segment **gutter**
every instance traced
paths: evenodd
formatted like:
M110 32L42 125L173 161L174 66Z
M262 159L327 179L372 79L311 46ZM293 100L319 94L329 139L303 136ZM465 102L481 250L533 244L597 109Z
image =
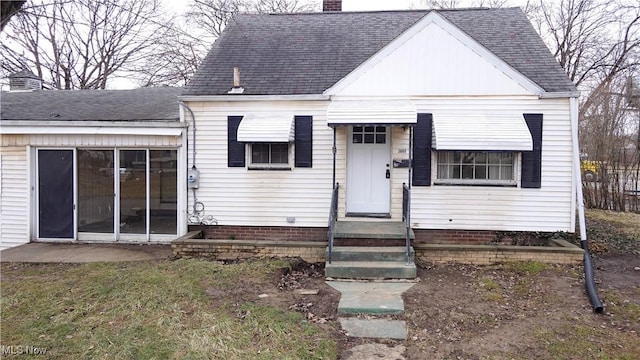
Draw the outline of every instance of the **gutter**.
M188 101L197 102L201 101L214 102L235 102L258 101L326 101L331 99L328 95L316 94L304 94L300 95L185 95L177 97L181 101Z
M579 91L567 91L565 92L544 92L539 95L539 98L543 99L564 98L577 98L581 95Z
M585 211L584 206L581 175L578 139L578 97L570 97L570 111L572 135L574 175L579 222L581 246L584 251L583 261L584 265L585 281L585 289L593 309L594 313L602 313L604 308L597 292L595 284L593 267L589 250L586 228Z

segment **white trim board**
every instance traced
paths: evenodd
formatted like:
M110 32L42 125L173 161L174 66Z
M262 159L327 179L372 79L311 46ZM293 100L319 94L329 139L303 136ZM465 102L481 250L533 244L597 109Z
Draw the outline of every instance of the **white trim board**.
M34 134L59 135L63 134L66 135L136 135L167 136L181 136L183 127L162 128L154 127L109 127L87 126L76 127L68 126L28 126L24 125L20 126L3 126L0 133L9 135Z

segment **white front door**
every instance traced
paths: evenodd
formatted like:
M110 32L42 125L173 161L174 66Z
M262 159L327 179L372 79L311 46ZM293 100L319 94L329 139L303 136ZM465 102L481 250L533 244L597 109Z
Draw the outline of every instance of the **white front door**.
M369 214L373 215L390 214L390 128L383 126L354 126L349 128L348 137L347 182L346 198L347 214Z

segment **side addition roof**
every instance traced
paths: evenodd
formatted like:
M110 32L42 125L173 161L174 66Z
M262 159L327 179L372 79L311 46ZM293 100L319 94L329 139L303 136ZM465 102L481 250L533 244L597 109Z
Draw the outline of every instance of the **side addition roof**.
M130 90L58 90L12 91L0 93L0 120L5 121L171 121L179 121L179 107L177 103L177 97L184 89L175 87L160 87L158 88L142 88Z
M282 95L321 94L429 13L427 10L415 11L307 13L295 14L245 14L237 16L228 26L214 45L182 95L226 95L233 85L233 67L239 67L244 95ZM437 12L523 75L537 84L547 92L564 92L577 90L553 57L520 8L500 9L473 9L441 10Z

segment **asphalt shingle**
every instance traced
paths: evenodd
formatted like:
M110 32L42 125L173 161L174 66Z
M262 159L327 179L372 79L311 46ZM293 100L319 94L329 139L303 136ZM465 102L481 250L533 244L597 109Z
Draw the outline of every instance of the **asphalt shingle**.
M184 95L225 95L233 85L233 67L239 67L241 72L241 85L245 88L244 95L321 94L430 12L422 9L418 11L310 13L288 14L244 14L236 16L214 44L190 83L185 90ZM575 91L575 87L569 80L519 8L500 9L470 9L437 11L445 18L477 41L518 71L549 92Z
M170 87L160 87L158 88L142 88L130 90L56 90L17 91L1 92L0 97L0 120L39 121L179 121L179 107L177 103L177 98L184 88Z

